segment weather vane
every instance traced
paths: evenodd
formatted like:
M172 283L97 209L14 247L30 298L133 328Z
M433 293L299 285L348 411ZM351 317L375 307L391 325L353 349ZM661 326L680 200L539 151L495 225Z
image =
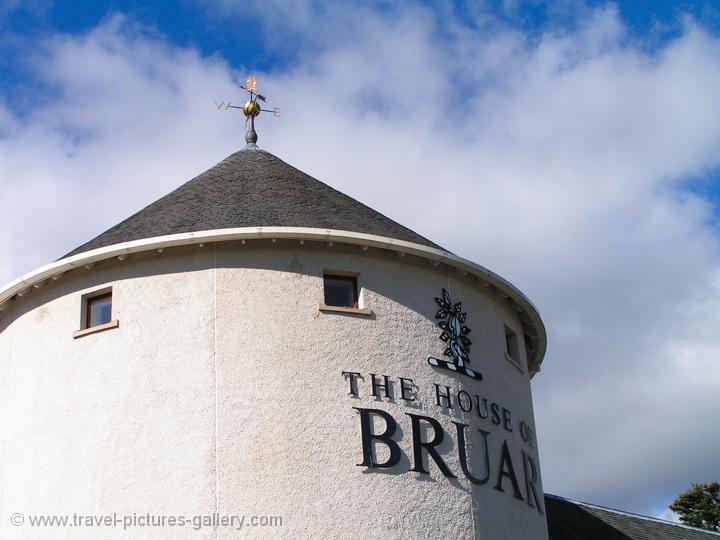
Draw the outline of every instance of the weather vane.
M254 119L262 112L269 112L275 117L279 116L279 109L276 107L271 110L262 109L258 101L266 102L266 98L257 92L257 84L255 76L249 76L246 80L246 86L240 85L242 89L247 91L250 95L250 99L241 106L232 105L230 101L226 103L223 101L219 102L215 101L217 108L226 110L230 108L241 109L246 117L246 137L247 147L255 148L258 137L254 127Z

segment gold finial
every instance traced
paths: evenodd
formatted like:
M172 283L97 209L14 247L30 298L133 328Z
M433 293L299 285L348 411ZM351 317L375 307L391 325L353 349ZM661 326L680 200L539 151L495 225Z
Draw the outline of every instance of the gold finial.
M246 79L246 86L239 86L250 94L250 99L244 103L242 107L233 105L229 101L227 104L223 101L219 102L215 101L217 108L226 110L229 108L241 109L246 117L246 140L247 144L246 148L256 148L257 136L254 127L254 119L262 112L271 112L275 117L279 117L279 109L276 107L271 110L262 109L258 101L266 102L266 98L257 92L257 84L256 77L249 75Z
M258 116L261 111L259 104L255 101L249 100L244 103L242 108L245 116L249 118L253 118Z

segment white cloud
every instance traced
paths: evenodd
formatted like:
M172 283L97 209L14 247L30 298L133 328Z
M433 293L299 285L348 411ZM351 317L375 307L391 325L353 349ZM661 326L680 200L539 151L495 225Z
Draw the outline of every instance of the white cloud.
M632 42L614 8L591 10L574 31L549 31L535 42L517 31L485 23L475 31L450 16L441 24L431 11L411 5L379 12L364 7L319 9L316 4L300 2L292 29L307 48L287 70L258 75L264 91L284 116L259 119L260 144L287 161L461 254L509 277L539 305L548 326L550 346L542 373L533 381L545 489L564 496L652 514L691 484L720 476L715 450L720 444L717 429L720 338L720 258L712 204L687 190L687 179L717 170L720 153L720 40L688 21L681 36L651 55ZM241 80L242 66L233 71L224 61L173 47L116 17L84 37L56 37L35 60L37 72L57 89L57 98L21 120L0 107L0 166L5 214L0 234L0 278L5 281L66 252L243 146L242 117L214 110L214 99L241 99L232 79ZM267 29L276 38L283 33L283 3L268 6Z
M655 517L663 520L672 522L679 523L679 516L672 511L668 509L664 509L661 511L659 511Z
M115 17L88 35L76 39L63 36L50 40L32 57L39 75L50 85L56 99L32 111L28 118L14 118L6 112L0 115L0 180L8 218L0 230L11 248L3 253L0 277L6 281L31 268L58 257L175 187L181 179L200 172L232 151L242 139L240 119L219 115L212 100L233 92L232 73L220 58L199 58L194 51L172 49L147 36L121 17Z

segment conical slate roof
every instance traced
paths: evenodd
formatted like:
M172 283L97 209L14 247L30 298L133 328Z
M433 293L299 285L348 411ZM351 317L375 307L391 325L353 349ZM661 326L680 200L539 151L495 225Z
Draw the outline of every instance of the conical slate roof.
M65 257L76 255L93 249L130 241L172 234L241 227L270 226L303 227L330 229L370 234L402 240L440 249L437 245L359 202L300 171L267 152L259 149L246 149L233 154L221 162L135 214L69 253Z

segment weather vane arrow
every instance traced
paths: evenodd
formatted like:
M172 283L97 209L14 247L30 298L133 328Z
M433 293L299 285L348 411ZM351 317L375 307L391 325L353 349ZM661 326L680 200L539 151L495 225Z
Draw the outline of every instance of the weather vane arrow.
M241 88L250 94L250 99L241 106L232 105L230 101L226 102L222 101L214 101L218 109L227 110L230 108L242 110L246 118L246 134L245 139L247 144L246 148L256 148L258 137L254 125L254 119L262 112L268 112L277 118L279 115L279 110L276 106L271 110L261 108L258 100L266 103L266 98L257 92L257 82L255 76L249 76L246 80L246 86L240 85Z

